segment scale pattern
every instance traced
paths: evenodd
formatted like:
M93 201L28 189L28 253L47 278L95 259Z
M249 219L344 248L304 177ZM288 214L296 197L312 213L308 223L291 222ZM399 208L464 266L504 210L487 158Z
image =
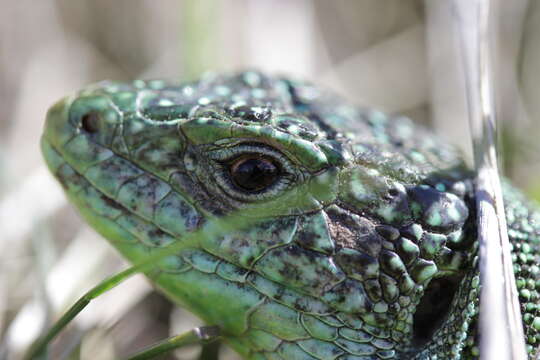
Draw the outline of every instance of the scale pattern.
M273 217L256 220L253 226L202 241L197 247L162 260L147 276L173 300L192 311L208 323L221 325L227 342L247 359L466 359L478 357L476 326L479 287L472 175L454 149L408 119L350 105L338 96L303 81L270 77L255 71L236 74L208 74L197 82L185 84L165 81L105 82L93 85L51 107L41 146L50 169L85 219L126 257L136 263L158 249L204 227L212 217L240 213L253 218L256 207L262 204L273 210ZM538 310L540 218L512 187L506 186L507 214L529 351L540 341L540 315ZM246 156L269 158L279 166L280 176L271 186L259 191L244 191L231 180L231 162Z

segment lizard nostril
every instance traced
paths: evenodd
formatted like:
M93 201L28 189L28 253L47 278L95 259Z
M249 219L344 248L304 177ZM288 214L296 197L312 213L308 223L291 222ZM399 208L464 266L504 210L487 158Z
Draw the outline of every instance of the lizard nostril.
M83 115L81 119L81 128L86 132L91 134L99 131L99 127L100 119L101 117L99 113L95 111L91 111Z

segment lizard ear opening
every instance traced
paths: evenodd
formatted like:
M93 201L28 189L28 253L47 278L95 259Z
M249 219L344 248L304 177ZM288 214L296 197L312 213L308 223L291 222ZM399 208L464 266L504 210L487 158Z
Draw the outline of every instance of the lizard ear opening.
M426 289L413 317L413 345L417 346L421 346L431 340L436 330L440 328L450 311L450 307L455 294L458 288L460 278L456 276L452 277L446 277L436 278L431 281Z

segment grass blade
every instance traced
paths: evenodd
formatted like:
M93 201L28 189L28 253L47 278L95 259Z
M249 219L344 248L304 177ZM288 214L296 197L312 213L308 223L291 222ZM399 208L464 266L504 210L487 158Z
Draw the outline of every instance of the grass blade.
M459 32L461 43L461 54L465 71L469 121L473 138L473 147L477 177L476 195L478 234L480 249L480 276L482 288L480 306L480 330L481 334L480 353L482 359L521 360L527 359L520 311L511 257L500 181L498 173L497 156L495 142L495 109L493 100L492 69L491 59L493 26L493 4L488 0L454 0L454 22Z

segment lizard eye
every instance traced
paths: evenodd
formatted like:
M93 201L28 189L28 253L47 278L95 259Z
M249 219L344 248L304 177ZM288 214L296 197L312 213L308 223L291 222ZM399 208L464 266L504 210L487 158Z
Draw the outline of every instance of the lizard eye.
M254 142L245 142L231 146L213 149L205 153L211 161L210 172L214 181L207 185L211 186L214 184L229 197L242 202L256 202L272 198L280 194L298 181L301 172L286 155L268 145Z
M270 159L262 157L243 157L233 162L230 168L231 177L235 185L240 188L251 192L263 190L264 189L276 182L280 174L280 168Z
M99 131L99 127L101 119L101 115L96 111L90 111L82 116L81 119L81 128L86 132L91 134L96 133Z

